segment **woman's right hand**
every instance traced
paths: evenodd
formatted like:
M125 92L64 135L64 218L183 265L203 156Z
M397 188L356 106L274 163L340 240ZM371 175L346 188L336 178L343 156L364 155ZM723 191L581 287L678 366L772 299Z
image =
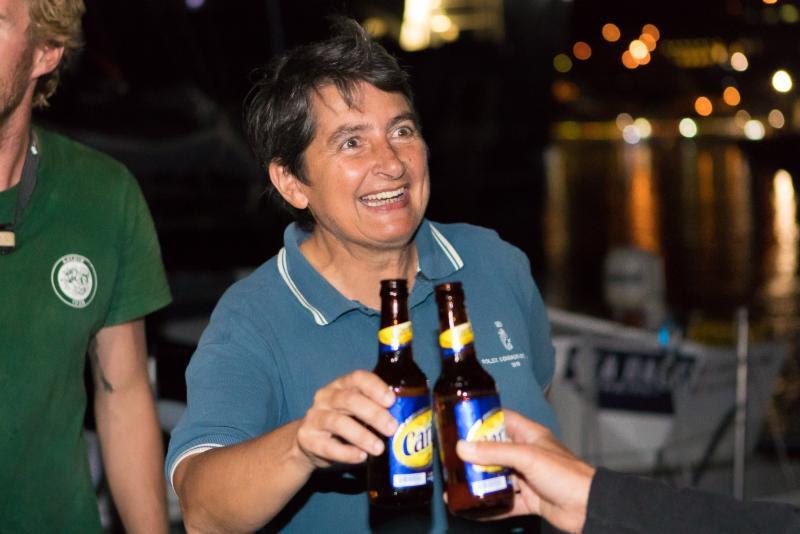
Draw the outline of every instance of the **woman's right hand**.
M384 450L383 440L370 429L391 437L398 424L388 411L396 397L387 384L372 372L357 370L336 379L316 392L313 399L313 404L299 423L296 434L296 445L313 467L326 467L334 463L356 464L365 461L368 454L380 455Z

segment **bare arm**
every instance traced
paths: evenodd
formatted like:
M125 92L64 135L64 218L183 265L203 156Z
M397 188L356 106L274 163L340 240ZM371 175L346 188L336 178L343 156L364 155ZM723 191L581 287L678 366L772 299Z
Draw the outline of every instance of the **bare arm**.
M162 472L163 452L161 433L154 401L148 379L146 362L147 358L144 321L138 320L104 328L99 331L90 349L95 385L95 414L105 467L113 497L127 533L167 533L165 484Z
M337 379L315 393L313 404L304 417L254 439L233 446L214 449L186 458L178 464L173 477L176 491L180 498L188 532L244 532L258 529L275 517L308 480L315 469L337 463L355 464L365 461L367 453L378 454L383 450L382 441L366 428L366 424L390 436L396 430L396 423L387 409L395 400L387 385L372 373L357 371Z

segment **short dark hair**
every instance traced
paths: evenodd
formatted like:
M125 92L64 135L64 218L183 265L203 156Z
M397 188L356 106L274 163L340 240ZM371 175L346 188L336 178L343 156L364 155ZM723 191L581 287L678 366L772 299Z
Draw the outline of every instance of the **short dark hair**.
M339 17L333 20L334 35L328 40L299 46L273 59L265 68L258 71L253 87L245 100L244 119L247 138L261 168L266 170L273 161L285 167L303 182L308 183L304 173L304 155L315 134L315 124L311 101L311 93L327 85L335 85L347 105L353 106L355 86L360 82L366 82L384 91L402 93L413 110L413 97L407 74L389 52L371 38L358 23L350 19ZM310 231L315 225L309 209L297 210L276 193L272 184L268 179L267 193L277 197L281 205L290 212L301 227Z

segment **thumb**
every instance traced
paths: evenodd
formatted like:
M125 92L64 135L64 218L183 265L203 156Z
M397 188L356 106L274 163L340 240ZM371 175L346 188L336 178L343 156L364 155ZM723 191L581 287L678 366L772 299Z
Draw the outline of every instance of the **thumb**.
M527 453L525 445L506 442L495 442L491 441L479 442L468 442L464 440L459 440L456 449L458 455L462 460L479 465L499 465L512 468L518 471L521 471L526 462Z

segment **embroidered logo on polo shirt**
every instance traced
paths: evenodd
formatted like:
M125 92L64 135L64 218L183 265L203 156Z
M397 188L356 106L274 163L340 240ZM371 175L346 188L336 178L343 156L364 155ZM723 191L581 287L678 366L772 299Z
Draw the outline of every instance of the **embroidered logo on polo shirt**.
M94 267L88 258L78 254L67 254L56 261L51 272L51 284L57 296L66 304L74 308L84 308L92 302L97 290L97 275Z
M505 330L501 321L495 321L494 325L497 329L498 336L503 346L506 350L513 350L513 345L510 338Z

